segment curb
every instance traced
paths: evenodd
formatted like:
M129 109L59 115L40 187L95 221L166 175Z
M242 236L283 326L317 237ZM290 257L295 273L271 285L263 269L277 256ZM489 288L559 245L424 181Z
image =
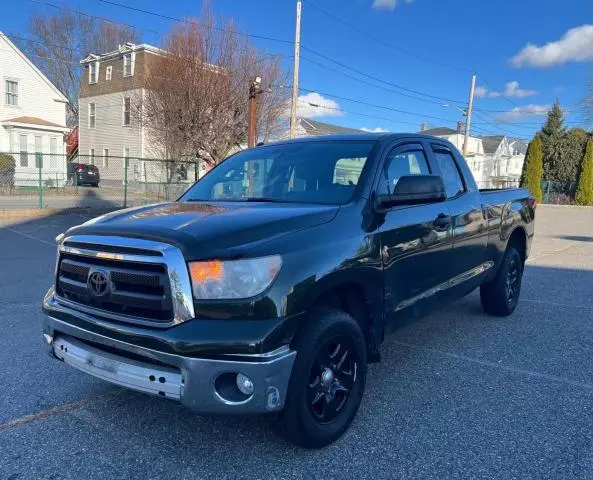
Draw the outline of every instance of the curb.
M575 205L551 204L537 203L537 208L543 207L548 208L568 208L587 209L593 209L593 206L583 205Z
M41 209L37 208L32 208L30 209L6 209L0 210L0 218L42 218L52 216L64 215L81 214L99 215L113 210L105 210L103 209L95 210L91 208L87 209L86 208L64 209L45 208Z

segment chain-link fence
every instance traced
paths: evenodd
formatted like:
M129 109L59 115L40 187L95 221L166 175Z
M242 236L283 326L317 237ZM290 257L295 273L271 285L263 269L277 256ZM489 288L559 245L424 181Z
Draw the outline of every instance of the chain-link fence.
M43 208L90 208L107 210L177 199L192 184L205 173L204 165L196 160L162 160L143 158L81 155L69 160L65 155L20 152L18 153L0 153L0 209Z
M561 183L563 182L547 181L542 181L542 203L549 204L555 204L566 205L574 203L574 198L577 186L577 182Z

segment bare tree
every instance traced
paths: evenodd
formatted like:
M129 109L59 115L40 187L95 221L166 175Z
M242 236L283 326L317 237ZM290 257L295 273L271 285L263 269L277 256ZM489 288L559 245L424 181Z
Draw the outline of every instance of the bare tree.
M151 61L145 84L146 88L138 112L155 154L169 159L189 156L200 159L212 166L220 162L235 148L246 143L247 121L247 102L250 82L254 76L261 76L264 89L259 97L258 133L260 140L267 139L274 133L286 110L287 92L276 85L284 81L285 75L277 59L259 53L245 37L237 34L232 21L217 23L207 5L199 19L189 19L173 27L164 44L162 54Z
M120 44L139 41L139 33L131 27L99 19L68 8L64 8L54 15L36 14L30 18L28 29L32 40L23 40L20 45L33 62L68 99L67 120L70 125L76 124L78 120L78 94L80 89L82 76L82 68L79 62L89 53L103 53L117 49Z

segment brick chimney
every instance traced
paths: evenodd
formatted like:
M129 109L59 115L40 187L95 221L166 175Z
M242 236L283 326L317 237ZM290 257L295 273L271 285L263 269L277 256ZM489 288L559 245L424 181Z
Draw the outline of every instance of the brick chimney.
M457 126L456 131L457 129L457 134L461 134L462 132L462 121L460 120L458 121L457 122Z

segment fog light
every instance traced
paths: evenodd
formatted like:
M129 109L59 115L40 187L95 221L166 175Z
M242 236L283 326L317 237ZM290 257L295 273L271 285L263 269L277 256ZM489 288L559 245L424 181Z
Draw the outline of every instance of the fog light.
M239 391L245 395L250 396L254 393L254 386L250 378L240 373L237 374L236 383Z
M53 337L52 335L46 334L44 333L43 335L45 340L48 345L51 345L53 342Z

